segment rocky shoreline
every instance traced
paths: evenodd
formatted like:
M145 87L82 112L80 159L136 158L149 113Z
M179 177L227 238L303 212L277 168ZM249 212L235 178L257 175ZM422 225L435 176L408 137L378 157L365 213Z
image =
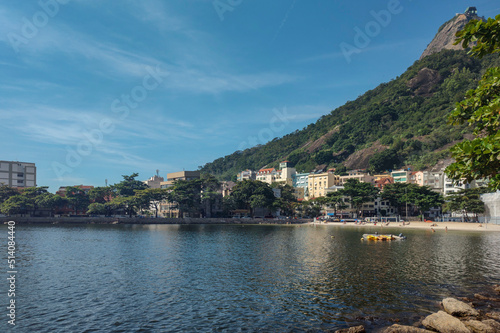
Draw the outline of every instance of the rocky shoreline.
M497 285L481 293L475 294L470 298L466 297L462 297L458 299L452 298L445 298L439 304L441 309L437 312L427 316L416 322L412 326L395 324L389 327L382 328L372 331L376 333L433 333L437 332L444 333L493 333L500 332L500 286ZM334 333L361 333L368 332L363 325L337 330Z

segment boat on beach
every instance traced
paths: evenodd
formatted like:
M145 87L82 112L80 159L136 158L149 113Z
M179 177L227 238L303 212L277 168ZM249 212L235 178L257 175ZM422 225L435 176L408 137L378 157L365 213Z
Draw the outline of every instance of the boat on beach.
M386 241L401 240L405 240L406 236L401 235L403 234L398 235L388 234L363 234L361 240L376 241Z

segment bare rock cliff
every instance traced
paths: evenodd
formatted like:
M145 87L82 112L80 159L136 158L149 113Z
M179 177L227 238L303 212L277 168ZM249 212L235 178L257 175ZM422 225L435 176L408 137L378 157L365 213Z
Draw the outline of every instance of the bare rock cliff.
M426 97L431 96L434 88L441 80L441 77L438 71L425 67L420 70L416 76L407 82L407 86L412 90L415 95L420 96L424 96Z
M434 38L421 55L420 59L432 54L437 53L444 49L461 50L463 46L459 45L453 45L455 41L455 34L460 30L470 21L474 19L477 20L481 20L482 18L478 16L475 7L469 7L464 14L457 14L454 18L443 24Z

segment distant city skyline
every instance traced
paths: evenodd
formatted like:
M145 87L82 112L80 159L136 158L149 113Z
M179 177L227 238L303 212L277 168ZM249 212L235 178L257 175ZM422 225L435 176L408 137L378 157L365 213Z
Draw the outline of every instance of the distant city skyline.
M471 5L477 7L479 16L492 17L500 13L498 1L457 1L449 2L398 0L343 2L291 0L264 1L188 0L166 2L157 0L112 2L51 0L16 2L11 0L0 3L0 125L0 160L31 162L37 164L37 184L55 192L60 186L79 185L103 186L120 182L121 176L138 172L140 181L157 174L164 177L169 173L197 168L218 158L282 136L313 123L320 117L382 83L397 77L417 60L442 24Z

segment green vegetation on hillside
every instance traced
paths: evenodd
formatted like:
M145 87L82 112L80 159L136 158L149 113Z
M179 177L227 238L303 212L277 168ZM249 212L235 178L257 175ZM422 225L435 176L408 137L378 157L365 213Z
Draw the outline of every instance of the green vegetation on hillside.
M448 151L439 151L450 143L462 140L471 131L466 125L454 126L447 124L447 117L453 109L455 104L463 99L465 92L477 86L478 81L488 68L500 65L500 61L497 56L488 55L481 59L469 57L465 51L457 51L445 50L415 62L405 73L395 79L383 84L323 116L315 123L294 132L261 145L220 158L202 167L201 171L215 175L221 179L231 179L240 171L246 169L257 170L265 166L277 167L279 162L286 159L296 166L297 171L309 172L318 165L340 168L345 164L352 168L368 167L375 172L384 168L411 165L420 170L432 165L440 159L449 156ZM359 155L369 157L369 161L356 161L351 154L362 149L368 149ZM390 157L389 165L380 162L386 155Z

